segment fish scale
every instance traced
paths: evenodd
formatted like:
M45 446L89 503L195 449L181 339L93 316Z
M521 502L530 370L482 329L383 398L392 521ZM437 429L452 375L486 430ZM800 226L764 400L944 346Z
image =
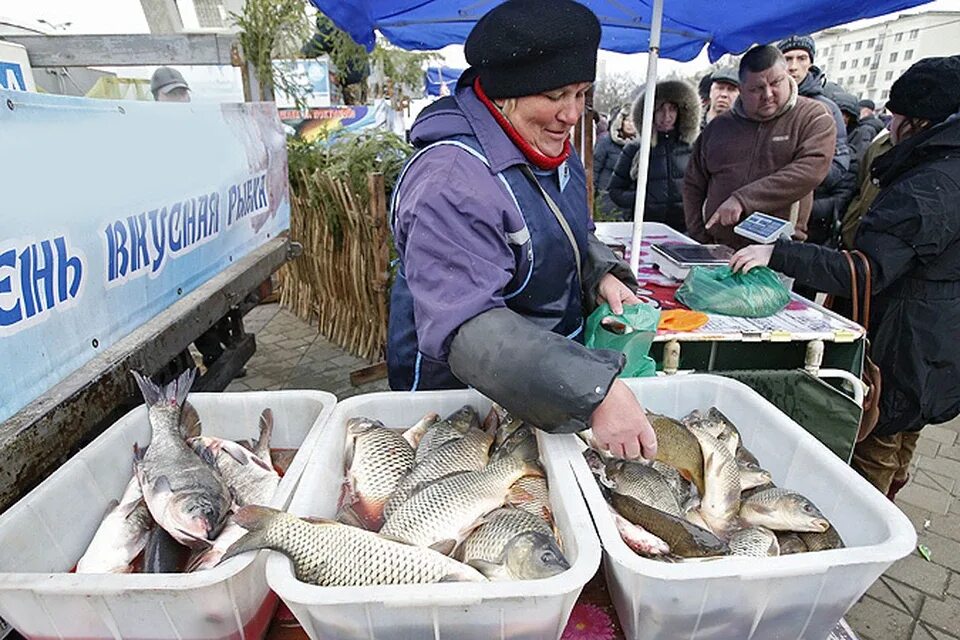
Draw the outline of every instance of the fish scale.
M550 502L548 483L546 478L534 476L523 476L513 484L509 501L512 506L538 517L551 526L553 525L552 509Z
M829 528L830 524L816 506L805 497L791 490L775 487L754 493L744 500L740 510L740 519L748 525L761 525L776 531L823 532Z
M619 493L630 496L656 509L677 517L681 517L681 509L673 489L663 476L649 465L637 462L616 459L612 459L606 463L606 475L613 484L613 488Z
M460 438L447 442L416 463L410 471L399 483L384 508L384 518L388 519L420 486L450 474L465 471L476 471L484 468L489 458L489 450L492 438L488 433L472 428L467 434Z
M262 546L285 553L293 561L297 577L300 581L323 586L359 586L432 583L451 578L473 581L485 581L484 577L473 569L439 553L386 539L374 533L334 522L308 522L286 513L274 512L274 516L264 530ZM236 552L231 548L230 556Z
M345 506L352 509L367 529L378 530L382 523L383 508L401 480L414 464L414 450L401 435L385 427L379 421L353 417L348 423L347 461L348 465L347 476L348 485L353 494L347 498L354 504Z
M767 557L781 555L777 536L770 530L764 527L749 527L735 532L728 541L731 555L750 557Z
M507 455L490 464L483 470L462 473L441 479L421 489L400 506L386 522L381 530L382 534L410 543L428 547L442 541L461 541L464 531L483 515L502 505L511 485L522 476L535 470L530 464L511 455Z
M515 508L500 508L484 517L484 523L465 540L459 553L465 563L473 559L478 559L494 562L498 559L507 543L517 534L527 531L537 532L550 536L554 535L551 529L542 519L536 516Z

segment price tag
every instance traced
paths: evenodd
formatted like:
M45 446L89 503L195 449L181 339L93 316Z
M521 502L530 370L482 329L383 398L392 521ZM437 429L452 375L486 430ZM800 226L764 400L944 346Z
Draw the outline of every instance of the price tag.
M858 336L858 334L854 332L847 329L838 329L834 331L834 341L840 343L849 343L854 341Z

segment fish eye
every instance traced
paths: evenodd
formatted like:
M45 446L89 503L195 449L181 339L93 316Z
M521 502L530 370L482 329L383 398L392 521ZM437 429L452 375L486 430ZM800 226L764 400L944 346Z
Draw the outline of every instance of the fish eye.
M551 551L544 551L541 555L540 559L543 564L548 564L556 560L555 554Z

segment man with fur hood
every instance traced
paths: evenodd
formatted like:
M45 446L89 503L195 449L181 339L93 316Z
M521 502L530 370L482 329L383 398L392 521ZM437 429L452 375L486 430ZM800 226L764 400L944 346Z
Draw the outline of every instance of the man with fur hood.
M655 90L654 134L651 139L650 160L643 220L664 223L681 232L685 231L683 200L683 182L693 143L699 134L700 102L696 89L686 81L669 80L658 83ZM609 195L613 201L627 212L626 220L632 220L637 184L640 142L636 140L625 145L610 182ZM634 122L641 122L644 98L642 93L633 106Z
M625 145L636 137L636 127L631 115L631 104L625 104L619 110L612 121L609 131L600 138L594 147L594 157L593 172L595 196L598 200L601 211L608 215L613 215L620 219L624 219L627 211L617 206L610 198L607 190L617 162Z
M738 249L750 242L734 232L734 226L754 212L759 211L794 222L796 239L805 240L815 187L822 182L830 169L836 138L836 126L830 113L818 101L798 96L796 83L788 74L784 56L775 46L755 46L742 58L739 69L741 92L732 109L711 121L693 147L683 186L683 199L688 235L703 243L721 243Z

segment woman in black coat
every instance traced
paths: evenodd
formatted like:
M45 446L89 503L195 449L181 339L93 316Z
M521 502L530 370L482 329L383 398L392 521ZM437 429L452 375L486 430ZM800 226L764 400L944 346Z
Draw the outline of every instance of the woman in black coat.
M655 92L655 132L651 139L650 160L645 201L644 220L665 223L679 231L685 231L685 225L682 198L683 179L693 143L699 134L700 118L700 102L696 90L688 82L671 80L658 83ZM624 146L608 188L610 198L626 212L626 220L632 220L636 191L640 141L636 140ZM644 98L642 94L633 106L634 123L641 122Z
M873 294L870 324L871 356L881 370L880 418L873 433L855 447L853 466L891 499L908 480L907 472L920 430L927 424L945 422L960 414L960 270L960 113L960 57L923 59L912 66L893 85L887 107L895 114L890 126L893 148L874 162L871 174L882 190L863 218L853 245L871 260ZM773 245L756 245L740 250L731 261L732 268L746 270L764 264L795 278L797 282L839 296L850 297L851 275L846 258L839 252L809 244L781 240ZM857 268L862 288L865 272Z
M594 160L593 167L595 196L598 200L600 209L604 214L623 220L626 212L610 199L607 189L618 160L625 145L636 137L636 128L631 116L631 108L629 104L622 107L612 121L609 131L600 138L594 148Z

